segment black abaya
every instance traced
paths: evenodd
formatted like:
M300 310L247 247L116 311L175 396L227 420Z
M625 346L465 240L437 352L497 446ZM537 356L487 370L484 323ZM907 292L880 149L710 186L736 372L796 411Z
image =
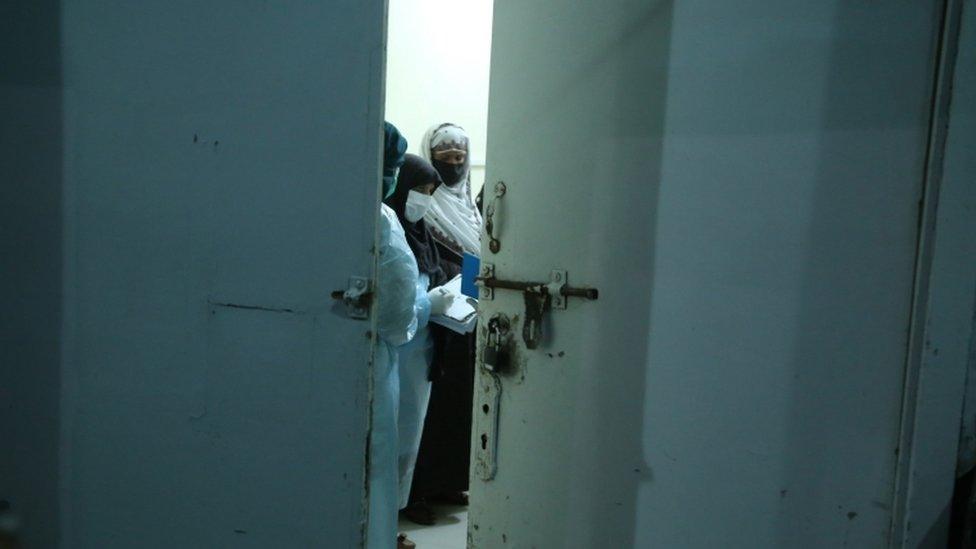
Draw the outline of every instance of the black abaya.
M437 325L430 325L436 347L431 369L432 390L409 500L414 503L468 491L475 359L475 332L463 335ZM461 272L461 257L445 246L439 245L441 264L449 280Z

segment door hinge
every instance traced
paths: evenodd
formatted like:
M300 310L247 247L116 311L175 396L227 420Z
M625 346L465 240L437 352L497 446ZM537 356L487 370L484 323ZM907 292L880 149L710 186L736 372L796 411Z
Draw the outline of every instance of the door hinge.
M347 289L333 291L331 297L336 300L343 302L348 317L353 319L364 320L369 318L369 313L371 308L373 295L371 279L365 277L353 276L349 280Z

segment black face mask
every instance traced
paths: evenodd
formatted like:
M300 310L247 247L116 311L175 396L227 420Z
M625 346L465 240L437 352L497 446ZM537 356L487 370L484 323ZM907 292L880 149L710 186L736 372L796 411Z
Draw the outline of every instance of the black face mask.
M450 187L454 186L461 182L466 172L466 164L452 164L437 160L433 160L432 164L439 174L444 184Z

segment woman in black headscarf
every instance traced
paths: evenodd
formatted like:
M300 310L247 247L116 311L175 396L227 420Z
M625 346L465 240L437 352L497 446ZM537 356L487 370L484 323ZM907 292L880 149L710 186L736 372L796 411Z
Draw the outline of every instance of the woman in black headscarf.
M441 179L438 173L429 162L418 156L411 154L407 154L399 172L396 190L384 201L396 213L405 231L408 242L416 258L420 272L430 277L431 289L448 281L441 267L439 254L429 228L425 222L424 217L431 201L431 196L441 184Z
M419 275L416 286L416 308L418 312L419 328L413 340L397 348L400 380L400 390L398 424L398 445L399 509L407 506L431 390L430 369L434 354L434 339L432 332L438 328L427 324L430 315L443 314L452 298L438 287L449 279L441 267L441 260L433 237L424 220L433 193L441 183L438 173L426 160L414 155L407 155L400 169L396 188L385 202L396 214L404 230L407 242L416 259Z

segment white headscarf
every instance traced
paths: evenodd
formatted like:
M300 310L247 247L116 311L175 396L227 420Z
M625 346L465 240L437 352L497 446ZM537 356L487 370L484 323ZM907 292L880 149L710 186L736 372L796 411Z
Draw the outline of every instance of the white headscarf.
M470 167L461 182L451 187L445 184L439 185L433 195L431 204L424 218L425 222L436 238L459 252L466 252L480 256L480 240L482 217L471 196ZM421 144L421 155L432 163L432 149L449 146L469 151L466 163L470 166L470 154L468 137L462 127L446 123L431 127L425 134Z

